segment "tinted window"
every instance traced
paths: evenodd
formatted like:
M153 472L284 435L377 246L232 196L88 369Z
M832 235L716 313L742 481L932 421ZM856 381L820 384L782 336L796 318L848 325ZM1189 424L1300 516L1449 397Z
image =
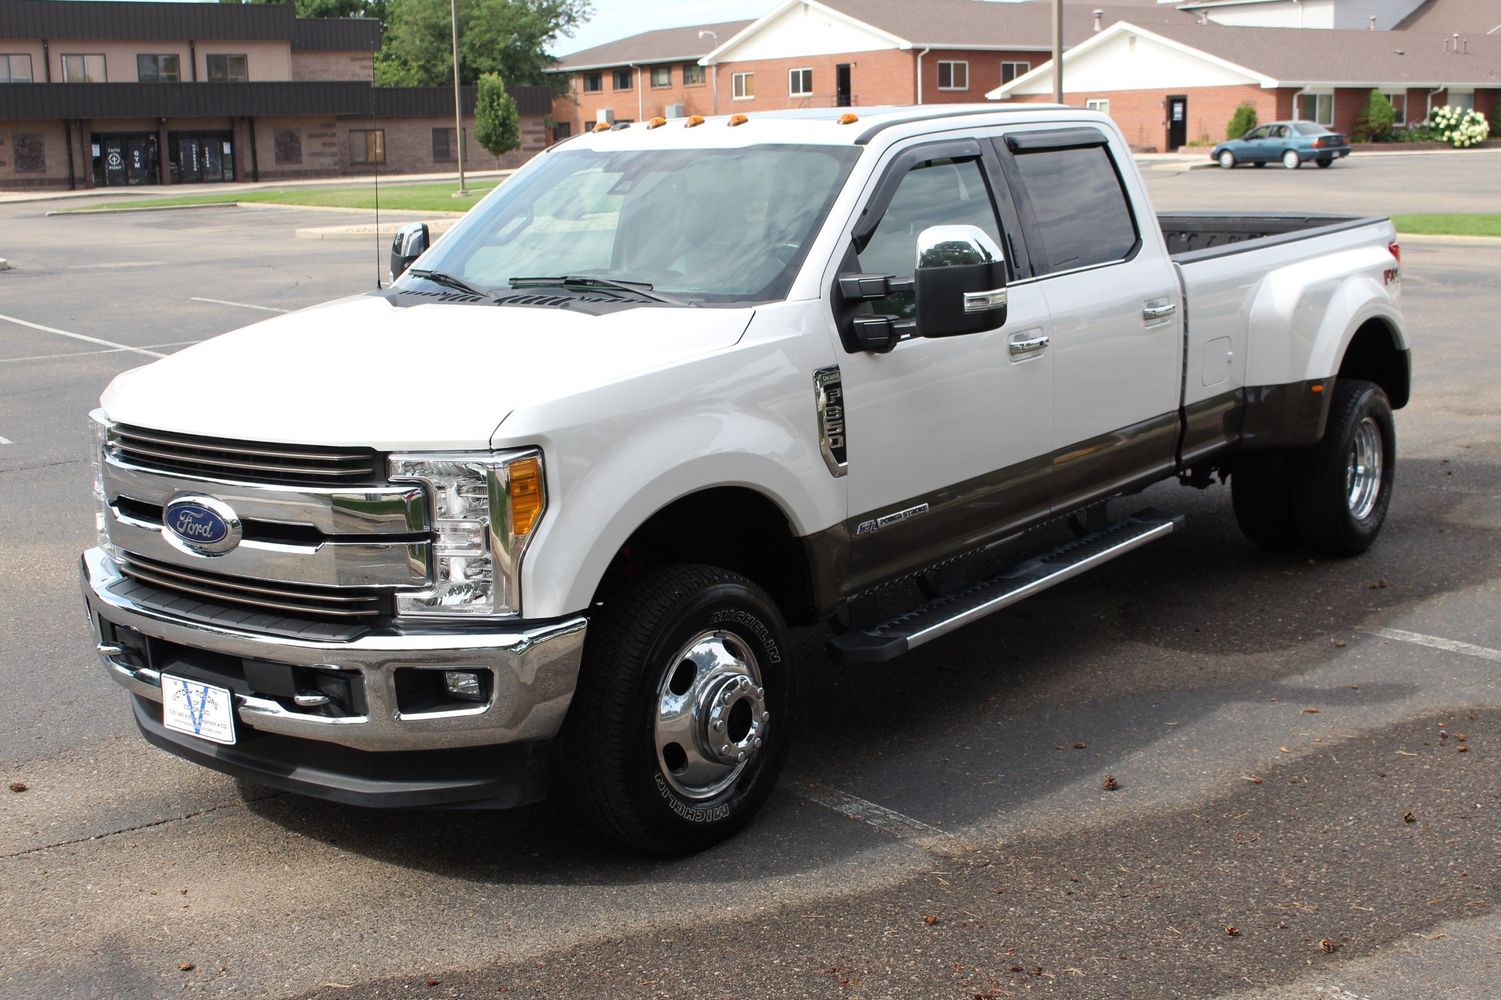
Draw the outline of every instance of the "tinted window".
M859 259L861 272L911 278L915 272L916 242L921 231L931 226L968 224L979 227L999 245L1003 245L994 209L977 160L959 162L945 161L915 167L904 177ZM915 302L911 293L902 293L874 303L874 311L910 319L915 313Z
M1104 146L1019 153L1015 161L1038 225L1038 232L1029 238L1029 246L1040 239L1042 254L1033 251L1034 265L1041 256L1040 274L1121 260L1129 255L1137 242L1137 231L1120 179Z
M1293 127L1298 134L1309 135L1317 135L1330 134L1329 129L1316 124L1305 122L1295 123Z

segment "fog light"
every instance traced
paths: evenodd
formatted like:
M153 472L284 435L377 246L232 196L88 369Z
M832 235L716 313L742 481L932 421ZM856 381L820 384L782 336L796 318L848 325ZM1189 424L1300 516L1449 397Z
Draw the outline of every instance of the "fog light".
M478 673L469 671L444 671L444 678L445 687L448 694L456 698L475 701L480 701L485 697L484 688Z

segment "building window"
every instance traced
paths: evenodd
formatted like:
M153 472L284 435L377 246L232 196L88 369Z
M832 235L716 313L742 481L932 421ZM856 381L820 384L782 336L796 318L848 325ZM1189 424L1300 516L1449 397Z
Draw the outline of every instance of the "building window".
M968 78L968 61L938 61L938 89L943 90L962 91L969 89Z
M808 97L812 95L812 68L799 68L789 70L788 80L789 96L794 97Z
M31 55L27 54L0 54L0 83L33 83Z
M371 129L369 130L351 130L349 134L350 138L350 154L351 162L357 164L377 164L384 163L386 159L383 129Z
M1108 115L1110 112L1110 99L1090 99L1086 101L1086 107L1088 110L1095 111Z
M274 151L275 163L279 165L297 165L303 162L300 128L280 128L273 131Z
M697 64L684 64L682 68L683 82L685 86L702 86L705 82L705 68Z
M456 131L454 127L441 128L432 128L432 148L434 161L457 161L457 150L455 142ZM464 134L467 143L467 128Z
M1386 93L1382 94L1392 106L1394 113L1393 125L1398 126L1405 126L1407 122L1406 116L1407 94L1403 91Z
M603 76L601 72L590 72L581 74L583 92L588 93L596 93L603 90Z
M613 71L613 89L617 91L625 91L633 89L633 78L634 74L632 69L617 69Z
M650 69L650 85L654 88L663 88L672 86L672 70L670 66L657 66Z
M1446 104L1451 107L1468 111L1474 109L1475 101L1474 91L1450 90L1446 93Z
M175 83L180 81L180 57L176 54L167 54L163 55L137 55L138 81L144 83Z
M754 74L750 72L733 73L732 80L732 93L733 99L740 100L753 99L755 95Z
M205 56L208 81L214 82L227 81L240 82L249 81L247 56L243 54L210 54Z
M1334 94L1311 94L1305 93L1298 96L1298 117L1303 120L1312 121L1327 126L1332 126Z
M105 56L101 54L62 54L61 59L63 82L84 83L99 83L106 82L106 71Z
M1008 83L1030 71L1031 67L1030 62L1024 61L1002 61L1001 65L1001 84Z
M18 173L46 173L45 142L44 136L40 134L18 134L12 136L12 156L14 171Z

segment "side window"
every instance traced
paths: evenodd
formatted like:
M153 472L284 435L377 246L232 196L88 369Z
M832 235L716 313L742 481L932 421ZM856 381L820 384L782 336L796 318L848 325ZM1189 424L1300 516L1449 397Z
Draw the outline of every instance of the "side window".
M1269 126L1262 126L1253 130L1244 137L1249 140L1258 140L1266 138L1269 130Z
M1027 236L1036 273L1043 274L1118 261L1130 256L1138 242L1138 233L1121 180L1105 146L1089 146L1016 153L1015 162L1038 228Z
M909 278L914 275L917 237L922 230L931 226L965 224L978 226L999 245L1003 245L995 212L979 160L944 160L916 166L906 174L859 258L860 271ZM915 316L915 302L912 293L899 293L873 303L875 313L891 314L904 319Z

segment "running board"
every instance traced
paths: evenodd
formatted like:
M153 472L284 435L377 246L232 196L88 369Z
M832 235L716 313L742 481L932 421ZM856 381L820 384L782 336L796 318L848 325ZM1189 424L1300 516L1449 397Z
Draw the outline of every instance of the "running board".
M883 663L984 617L1012 605L1171 533L1183 524L1185 518L1147 509L1094 533L1085 536L956 593L936 598L924 605L871 628L853 629L832 636L827 647L831 657L846 664Z

